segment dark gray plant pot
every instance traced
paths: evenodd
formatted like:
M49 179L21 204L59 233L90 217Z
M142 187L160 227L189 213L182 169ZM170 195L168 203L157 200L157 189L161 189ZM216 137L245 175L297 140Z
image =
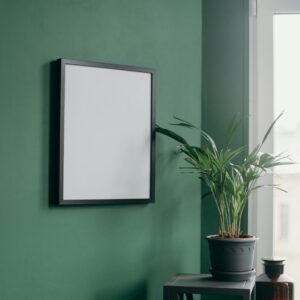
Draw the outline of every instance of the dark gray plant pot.
M220 280L237 281L241 281L249 279L255 272L253 266L255 249L257 238L253 237L249 237L234 239L224 239L220 238L216 235L206 236L209 244L211 267L211 272L214 278Z

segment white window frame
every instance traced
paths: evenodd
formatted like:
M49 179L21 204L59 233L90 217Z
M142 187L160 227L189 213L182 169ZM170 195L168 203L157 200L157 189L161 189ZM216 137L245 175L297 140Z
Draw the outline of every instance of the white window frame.
M300 13L300 0L249 0L250 15L249 20L249 101L249 110L250 114L249 127L249 144L250 150L260 142L265 132L273 120L274 115L273 102L273 14ZM248 209L248 232L260 238L257 245L256 260L255 266L258 273L261 273L261 257L273 255L274 244L273 237L273 189L261 189L254 194L249 200ZM273 135L271 134L264 147L264 151L273 152ZM262 180L272 182L272 176L267 177ZM267 78L271 80L264 80Z

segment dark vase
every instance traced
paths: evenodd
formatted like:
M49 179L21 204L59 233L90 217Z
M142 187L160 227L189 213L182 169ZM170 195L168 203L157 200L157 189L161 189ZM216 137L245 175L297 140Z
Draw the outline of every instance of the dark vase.
M228 238L221 238L216 235L206 237L209 247L211 267L210 271L214 278L218 280L229 281L243 281L248 279L255 275L255 271L253 267L255 247L257 238L248 236L234 239Z
M292 281L284 272L284 264L285 258L277 257L273 257L269 258L263 258L264 273L257 277L256 282L256 300L294 300L294 286Z

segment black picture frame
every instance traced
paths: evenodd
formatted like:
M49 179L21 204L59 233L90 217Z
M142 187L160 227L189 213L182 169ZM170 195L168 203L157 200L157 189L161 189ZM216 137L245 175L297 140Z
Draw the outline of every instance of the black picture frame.
M60 67L60 146L59 179L59 205L82 205L135 204L150 203L155 201L155 69L130 66L68 59L59 59ZM105 152L106 142L100 143L96 137L103 131L103 136L109 136L108 130L112 130L114 137L118 138L128 134L129 145L120 148L120 155L132 160L133 168L128 168L128 161L123 167L127 167L131 177L127 181L131 183L126 186L127 177L119 175L122 171L122 166L110 167L120 171L116 172L107 169L112 182L103 174L108 158L100 156L96 150ZM122 122L116 125L98 126L87 125L96 113L95 124L109 117L112 107L116 108ZM129 148L141 158L141 162L136 162L130 156ZM133 134L130 130L134 128L134 124L128 125L131 119L138 120L137 129ZM99 172L100 188L94 182L95 175ZM110 128L119 128L123 134L119 135ZM113 152L115 156L119 154L117 147L113 147ZM108 189L114 182L118 182L113 189ZM102 97L94 99L96 94L101 95L107 93ZM91 155L90 148L95 149L95 155ZM121 110L127 101L126 112ZM113 106L113 100L122 107ZM136 168L142 174L133 174ZM123 161L121 157L116 160L119 164ZM111 117L116 121L115 116L111 112ZM137 111L140 106L141 117ZM102 104L109 99L109 104ZM92 160L92 156L96 159L95 164ZM120 92L116 96L116 92L119 88ZM132 140L135 147L131 147ZM98 113L103 115L98 118ZM78 159L83 159L79 164ZM121 191L117 190L119 185ZM126 113L126 118L122 115ZM127 154L123 152L127 149ZM95 190L94 194L90 191Z

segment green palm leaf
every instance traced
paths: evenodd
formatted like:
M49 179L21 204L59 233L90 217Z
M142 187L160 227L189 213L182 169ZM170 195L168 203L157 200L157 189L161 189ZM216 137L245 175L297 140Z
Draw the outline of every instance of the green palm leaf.
M275 155L268 153L261 152L262 146L269 136L274 126L282 115L282 112L272 123L266 132L262 140L250 153L246 154L247 145L238 147L230 150L229 146L240 122L237 117L233 118L229 124L227 131L225 146L219 150L213 138L203 130L198 130L204 141L202 147L198 146L190 145L185 138L171 130L156 126L156 132L160 133L167 136L180 143L179 148L179 153L183 154L187 166L181 167L182 173L194 174L207 186L209 190L208 194L212 195L211 199L215 202L219 215L220 228L219 232L222 237L226 237L237 238L241 233L241 220L249 195L254 191L261 188L270 187L286 191L277 185L271 184L257 185L257 180L265 174L272 171L272 167L295 164L289 158L282 153ZM192 129L198 129L195 125L178 117L173 117L177 122L170 125Z

